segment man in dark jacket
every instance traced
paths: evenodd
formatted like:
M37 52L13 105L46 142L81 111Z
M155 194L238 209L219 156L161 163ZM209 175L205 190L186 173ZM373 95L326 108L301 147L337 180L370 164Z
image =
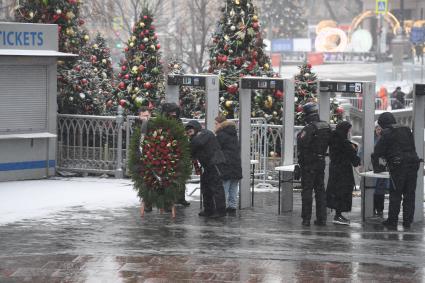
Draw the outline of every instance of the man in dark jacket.
M331 129L328 123L319 119L317 104L310 102L304 105L303 110L305 114L305 119L307 124L297 136L297 148L298 162L301 168L302 202L302 225L309 226L312 212L312 196L313 190L315 191L316 209L316 218L315 225L322 226L326 226L326 195L324 185L324 171L326 166L325 157L328 147L331 134Z
M242 177L241 158L241 151L236 128L236 124L232 121L227 120L224 116L220 115L215 119L216 123L216 136L222 151L226 159L226 163L221 164L218 169L221 171L226 200L226 210L230 215L235 214L237 205L237 199L239 182Z
M192 158L198 160L202 166L203 172L201 175L201 192L203 196L204 204L204 211L200 212L199 215L215 218L225 216L225 195L219 169L220 164L224 163L225 159L218 142L213 132L202 128L200 124L196 121L192 120L185 127L187 135L190 137L191 141L190 143Z
M180 117L180 110L179 106L175 103L163 103L161 107L161 115L163 115L168 118L177 120L178 122L182 123ZM181 190L180 194L177 200L177 203L182 205L184 206L188 206L191 204L185 200L185 188L181 188Z
M397 229L398 217L400 210L400 204L403 197L403 227L408 229L413 221L415 206L415 194L417 178L417 173L420 162L416 152L413 135L409 127L403 126L397 124L393 114L389 112L385 112L380 115L378 119L379 126L383 129L382 136L376 144L372 156L372 164L379 164L379 158L385 158L389 169L391 180L394 186L390 190L390 198L388 219L382 223L389 229Z

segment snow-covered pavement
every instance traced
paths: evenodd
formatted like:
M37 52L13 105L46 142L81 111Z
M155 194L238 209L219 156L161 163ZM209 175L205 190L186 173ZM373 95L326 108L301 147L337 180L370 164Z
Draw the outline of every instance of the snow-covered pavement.
M102 209L111 209L138 205L139 201L136 193L133 189L131 180L127 179L99 178L55 178L44 180L40 180L9 182L0 183L0 226L25 219L36 219L44 217L48 215L74 207L84 208L89 210ZM199 189L191 196L186 197L190 201L199 200ZM187 184L187 193L191 193L196 188L197 184Z

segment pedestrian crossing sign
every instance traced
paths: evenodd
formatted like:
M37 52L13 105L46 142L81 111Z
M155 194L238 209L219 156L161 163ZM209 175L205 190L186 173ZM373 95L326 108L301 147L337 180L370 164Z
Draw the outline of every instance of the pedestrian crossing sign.
M376 0L376 14L386 14L388 11L388 0Z

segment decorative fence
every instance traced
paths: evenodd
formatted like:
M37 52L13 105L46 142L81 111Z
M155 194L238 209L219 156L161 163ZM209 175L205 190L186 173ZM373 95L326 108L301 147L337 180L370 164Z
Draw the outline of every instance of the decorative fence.
M61 171L68 171L88 174L89 173L114 175L118 178L128 174L127 170L128 150L132 133L135 126L136 116L131 116L123 117L121 113L116 116L96 116L76 115L58 114L58 121L57 169ZM260 161L255 168L255 178L257 182L264 183L275 179L274 168L281 164L281 157L282 125L268 125L264 119L260 118L252 118L251 123L252 130L251 137L251 159ZM236 126L239 127L239 120L235 119ZM187 123L188 119L183 119L183 123ZM202 125L205 122L201 120Z

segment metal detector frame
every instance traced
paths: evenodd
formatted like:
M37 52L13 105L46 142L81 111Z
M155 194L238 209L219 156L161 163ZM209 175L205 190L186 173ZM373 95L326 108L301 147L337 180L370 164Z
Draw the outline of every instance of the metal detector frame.
M284 113L282 126L283 125L282 134L283 132L282 146L285 150L283 156L283 160L284 164L293 164L294 116L294 86L293 81L287 79L277 78L245 77L240 79L239 101L240 115L239 113L240 123L240 139L241 151L242 173L243 178L240 183L240 200L241 208L246 208L251 206L250 191L251 186L250 177L250 160L251 138L251 100L252 90L280 90L284 92L283 105L283 109Z
M424 132L425 124L424 120L425 98L425 84L414 84L414 96L413 129L414 138L416 150L419 158L424 159ZM416 193L415 200L415 205L414 222L422 222L424 219L424 211L423 213L424 205L424 167L422 162L419 167L417 179Z
M219 77L215 75L186 74L186 75L167 75L166 96L166 102L173 102L179 105L179 87L182 86L202 87L206 90L205 98L207 107L206 108L206 118L205 125L206 129L213 131L215 127L215 119L219 113Z
M365 171L371 168L371 156L374 146L374 134L375 112L375 83L366 81L338 81L320 81L319 86L320 96L328 95L328 101L330 98L330 93L338 92L341 93L355 93L362 94L363 103L362 107L363 111L362 113L363 117L362 140L362 165ZM373 216L373 198L374 190L366 188L374 188L373 183L376 179L362 177L361 188L362 203L361 208L362 219ZM327 115L329 115L329 108L327 111Z

